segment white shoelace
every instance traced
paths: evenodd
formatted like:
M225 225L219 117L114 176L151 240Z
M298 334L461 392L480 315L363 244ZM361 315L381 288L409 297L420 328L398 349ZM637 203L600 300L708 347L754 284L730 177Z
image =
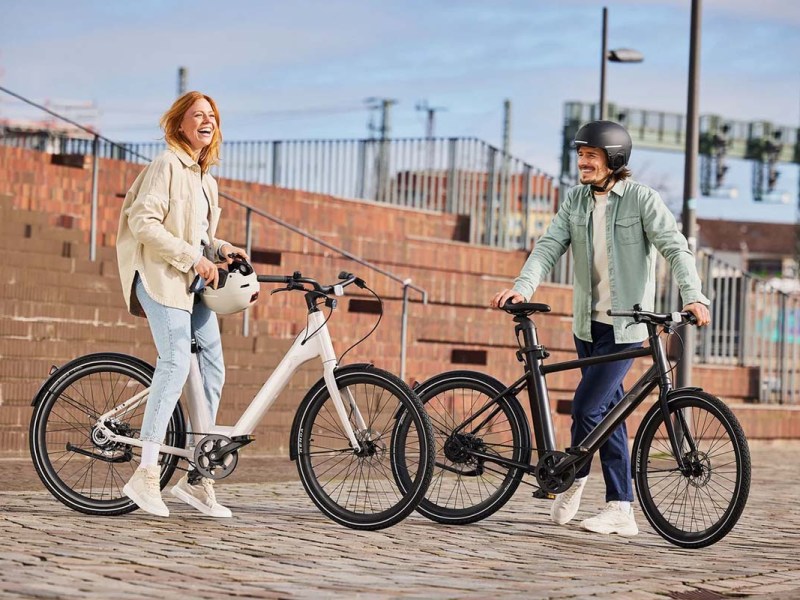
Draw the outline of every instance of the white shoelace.
M156 472L150 471L149 469L145 469L145 486L150 494L156 493L160 495L160 471Z
M213 480L209 478L203 477L201 480L202 487L205 492L210 506L216 505L215 493L213 487Z
M580 493L585 485L585 480L582 485L576 481L568 490L563 493L562 502L566 503L570 502L576 495Z
M628 510L623 509L618 502L608 502L603 508L600 512L600 515L607 513L614 513L619 512L629 516L630 512L630 509Z

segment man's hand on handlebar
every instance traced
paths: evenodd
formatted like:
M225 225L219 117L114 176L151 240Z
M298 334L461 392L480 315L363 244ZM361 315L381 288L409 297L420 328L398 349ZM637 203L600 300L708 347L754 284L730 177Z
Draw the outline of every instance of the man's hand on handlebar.
M697 321L697 326L701 327L710 324L710 313L707 307L701 303L696 302L685 305L683 309L684 311L691 312L695 317Z
M504 289L495 295L490 302L490 308L500 308L509 300L515 304L522 302L525 302L525 298L518 291L511 289Z
M216 288L219 276L218 267L208 259L204 257L201 257L195 268L196 273L205 280L205 285L209 287Z

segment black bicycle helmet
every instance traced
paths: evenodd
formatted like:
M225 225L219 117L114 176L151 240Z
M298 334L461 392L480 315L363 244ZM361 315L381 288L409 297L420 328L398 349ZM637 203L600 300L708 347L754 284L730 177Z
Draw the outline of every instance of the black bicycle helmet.
M616 174L622 171L628 164L632 149L632 140L626 129L621 125L615 122L602 120L588 123L584 125L576 132L572 147L577 148L583 146L601 148L606 152L609 168Z

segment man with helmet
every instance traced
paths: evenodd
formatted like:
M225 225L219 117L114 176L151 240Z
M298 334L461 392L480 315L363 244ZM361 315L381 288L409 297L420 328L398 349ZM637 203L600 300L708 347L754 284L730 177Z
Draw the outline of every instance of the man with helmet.
M647 336L646 327L627 318L607 316L607 309L629 310L636 304L653 311L655 296L655 248L669 263L685 304L684 309L695 314L700 326L710 323L709 300L702 293L694 257L674 218L655 190L631 180L628 166L633 142L624 127L611 121L593 121L577 130L574 141L580 183L567 191L548 230L537 242L513 287L498 292L489 304L497 309L509 300L515 303L529 300L558 259L571 247L574 261L573 330L575 345L580 358L603 355L640 346ZM633 495L626 427L623 423L599 450L606 490L606 505L599 515L582 521L583 529L605 534L636 535L638 530L631 505ZM633 361L619 361L585 367L572 403L572 445L577 445L623 396L622 382ZM577 514L591 465L586 465L577 475L574 485L554 500L550 517L558 524L566 524Z

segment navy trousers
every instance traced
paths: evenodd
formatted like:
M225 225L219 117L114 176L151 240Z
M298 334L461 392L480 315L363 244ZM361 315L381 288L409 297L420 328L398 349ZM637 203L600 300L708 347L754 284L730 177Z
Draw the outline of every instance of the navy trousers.
M620 401L624 394L622 382L632 363L632 359L588 366L582 369L582 378L576 390L572 405L572 445L578 445L602 418ZM632 481L626 426L623 422L601 447L599 451L606 488L606 501L633 501ZM617 344L614 340L613 326L594 321L591 324L592 343L575 338L576 349L580 358L604 355L631 348L640 347L642 343ZM575 475L583 478L590 473L589 463Z

